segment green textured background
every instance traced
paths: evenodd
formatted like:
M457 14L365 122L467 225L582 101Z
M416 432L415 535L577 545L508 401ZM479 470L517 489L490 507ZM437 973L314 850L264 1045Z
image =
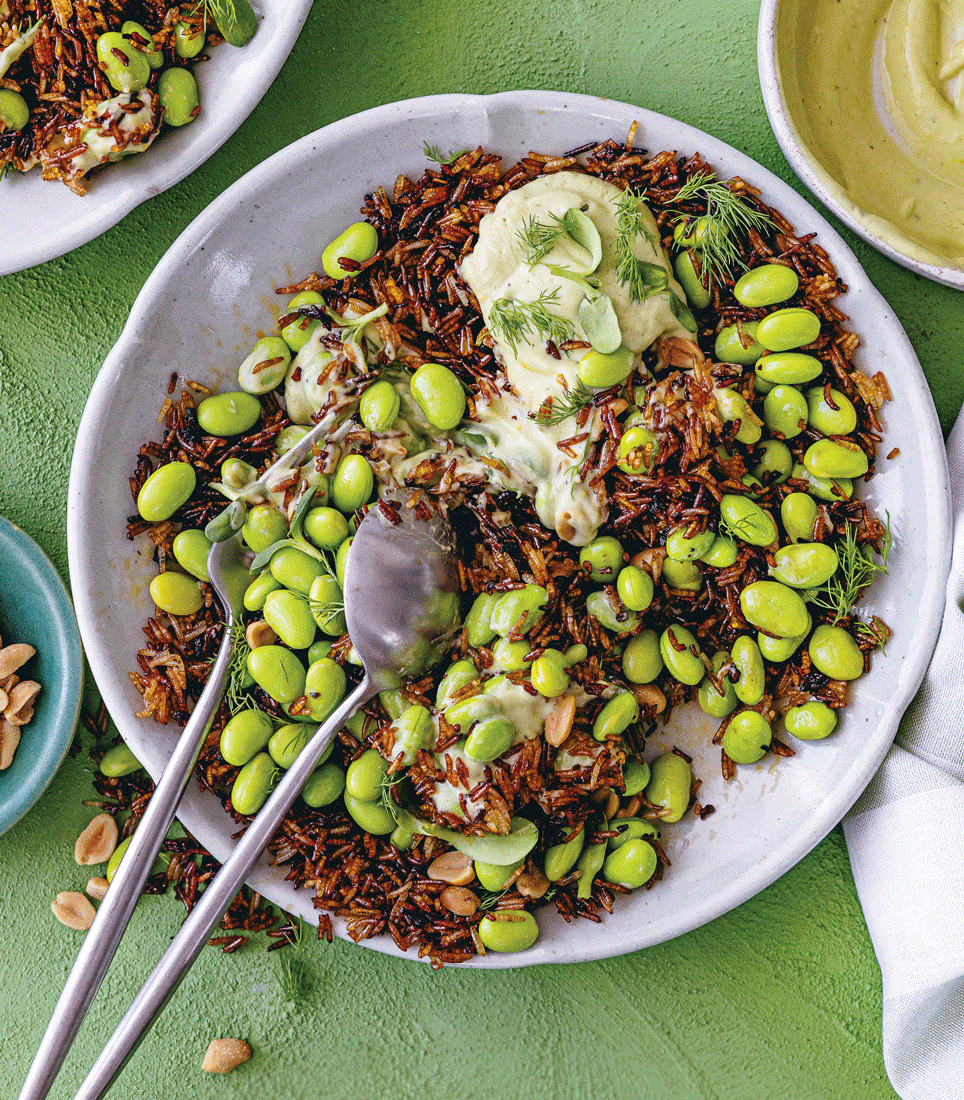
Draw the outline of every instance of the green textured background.
M430 968L347 945L309 943L304 955L312 993L310 1009L286 1003L277 982L278 956L253 947L229 958L207 949L113 1091L128 1100L308 1098L638 1098L642 1100L881 1100L894 1097L881 1060L879 975L857 901L839 828L781 880L736 910L671 943L605 962L486 973ZM422 94L544 88L606 96L665 112L731 142L792 183L792 175L769 129L757 81L755 50L757 8L753 0L467 0L435 6L410 0L318 1L279 79L237 134L192 177L144 205L101 238L60 259L0 280L0 513L32 533L66 577L65 498L72 442L91 381L120 331L137 292L164 250L199 211L245 171L286 144L323 124L377 104ZM72 842L89 818L89 764L84 750L67 761L42 801L0 841L0 1098L14 1098L80 940L51 916L48 904L59 890L82 887L88 876L72 859ZM873 280L895 309L918 351L946 431L964 398L964 297L897 268L845 232ZM122 949L52 1096L71 1097L114 1023L181 919L177 902L151 898L140 904ZM256 1051L251 1061L224 1079L198 1069L209 1039L221 1035L244 1036Z

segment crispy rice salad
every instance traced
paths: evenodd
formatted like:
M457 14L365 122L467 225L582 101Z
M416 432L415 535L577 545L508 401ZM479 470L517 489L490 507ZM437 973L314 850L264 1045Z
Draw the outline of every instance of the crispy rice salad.
M832 735L849 689L889 634L878 617L862 622L854 605L888 556L889 532L856 495L878 458L886 379L864 375L852 360L859 342L833 301L845 290L826 254L738 178L722 183L700 158L635 152L631 136L557 156L532 154L509 167L484 150L426 153L439 166L366 197L359 220L326 247L320 269L289 288L279 324L239 366L239 390L227 395L172 376L163 410L164 439L142 446L130 484L138 507L128 534L154 543L159 572L150 588L157 607L131 677L155 722L184 724L222 635L222 614L204 577L209 542L240 528L254 556L246 629L235 638L232 686L199 762L198 777L241 825L262 806L279 774L362 674L346 631L341 587L355 523L368 509L445 508L461 543L462 626L435 672L381 695L345 726L271 845L273 858L323 913L342 918L355 941L384 933L439 965L491 951L524 951L539 935L532 911L551 902L563 917L600 920L622 893L654 887L671 868L673 824L689 813L708 816L684 743L659 756L647 752L647 735L684 703L702 707L726 779L769 754L792 757L795 741ZM259 476L315 423L325 422L324 444L265 484Z

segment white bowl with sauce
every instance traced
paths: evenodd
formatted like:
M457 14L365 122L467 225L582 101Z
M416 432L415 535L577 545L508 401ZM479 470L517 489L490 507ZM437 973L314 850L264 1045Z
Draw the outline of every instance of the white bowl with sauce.
M758 34L758 63L764 101L774 133L791 166L808 188L858 235L887 257L927 278L964 289L964 3L958 0L939 6L924 0L762 0Z

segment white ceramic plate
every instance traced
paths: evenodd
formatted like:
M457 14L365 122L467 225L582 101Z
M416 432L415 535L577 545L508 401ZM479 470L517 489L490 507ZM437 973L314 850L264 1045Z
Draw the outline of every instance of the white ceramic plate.
M253 0L261 21L255 37L243 49L224 44L210 52L210 60L195 68L202 111L196 121L175 131L166 127L150 150L95 173L85 196L77 196L59 181L42 181L39 167L26 174L11 172L0 184L0 275L18 271L60 256L100 235L122 219L141 202L168 189L197 168L229 138L253 110L275 78L298 37L313 0Z
M937 418L922 372L900 325L837 234L795 192L747 157L702 132L640 108L583 96L519 91L489 97L441 96L386 105L335 123L281 151L235 184L188 227L156 268L137 300L124 332L99 373L81 424L72 465L68 522L70 565L77 611L92 670L118 728L155 776L162 767L178 732L132 717L141 702L127 678L152 605L146 588L153 573L150 546L125 540L125 517L134 511L127 482L139 444L158 435L156 416L172 369L181 368L208 385L230 378L261 330L271 328L272 289L319 268L322 247L357 216L364 194L424 168L423 141L447 151L479 144L513 161L530 150L561 152L607 138L624 139L633 120L638 120L637 146L702 153L724 179L737 174L752 182L802 231L815 231L850 289L840 303L863 340L858 360L867 372L885 369L896 399L886 411L884 454L898 447L899 461L881 461L869 495L879 512L890 511L897 539L890 575L874 589L870 604L896 630L884 656L875 657L872 673L859 680L838 732L823 742L800 743L796 757L742 768L728 785L720 779L719 752L705 737L679 732L676 743L695 753L702 801L717 809L706 821L688 819L665 832L672 867L659 887L624 900L599 926L581 920L568 925L548 910L538 916L543 932L534 948L520 956L489 956L470 965L500 967L611 956L660 942L703 924L753 895L797 862L838 822L873 774L922 675L938 629L950 542L946 462ZM180 819L220 859L228 852L233 825L220 806L191 785ZM278 869L263 867L249 881L267 897L308 920L315 918L309 893L294 891ZM366 942L379 950L397 953L390 938ZM669 742L661 734L650 741L654 750Z

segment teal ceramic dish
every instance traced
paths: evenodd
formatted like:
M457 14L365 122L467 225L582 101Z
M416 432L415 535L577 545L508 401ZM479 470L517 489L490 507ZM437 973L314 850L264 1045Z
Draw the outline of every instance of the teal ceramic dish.
M26 533L0 516L0 636L4 645L16 642L32 644L38 652L25 667L27 675L42 684L33 719L21 729L21 741L10 767L0 772L0 835L17 822L35 803L52 780L72 740L79 713L83 680L82 648L72 605L60 575L40 548Z

